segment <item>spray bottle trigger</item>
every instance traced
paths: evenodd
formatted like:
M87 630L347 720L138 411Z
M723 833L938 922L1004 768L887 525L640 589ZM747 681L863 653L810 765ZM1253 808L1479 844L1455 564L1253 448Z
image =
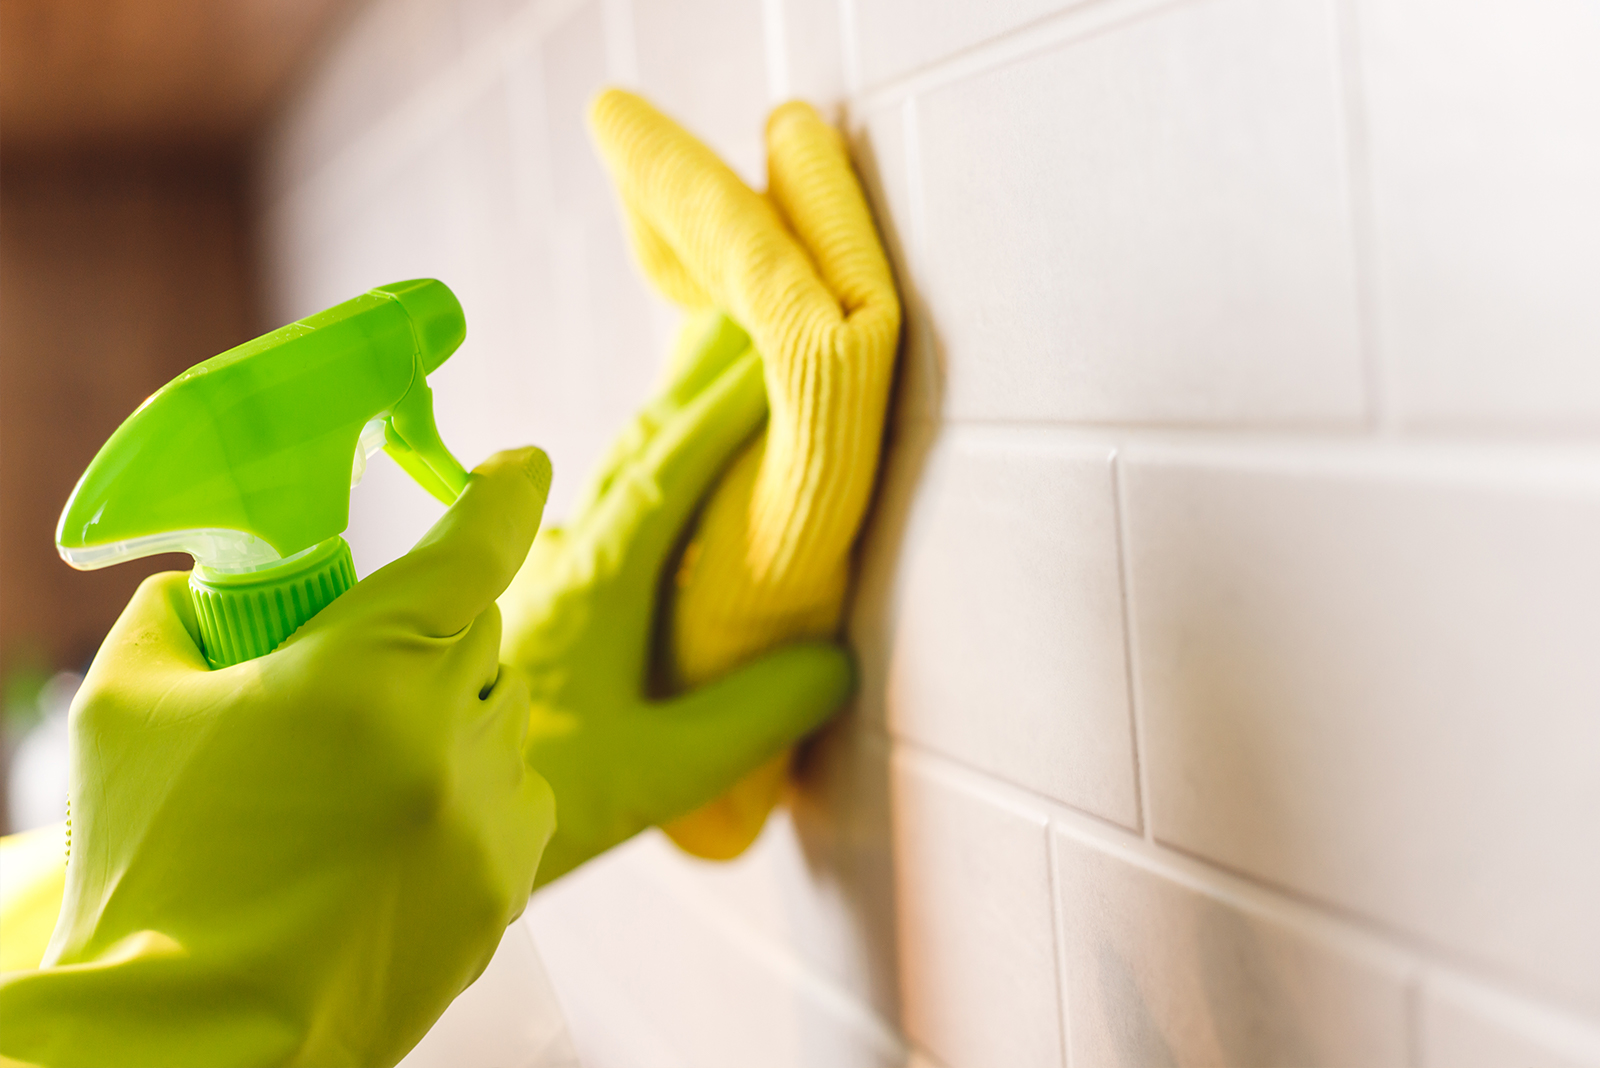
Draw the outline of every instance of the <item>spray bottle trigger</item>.
M433 415L431 390L419 373L408 392L394 408L384 423L385 449L414 480L442 503L450 506L466 487L470 476L440 439Z
M442 503L448 505L453 503L456 496L423 459L395 430L392 419L385 420L386 443L383 448L421 487Z

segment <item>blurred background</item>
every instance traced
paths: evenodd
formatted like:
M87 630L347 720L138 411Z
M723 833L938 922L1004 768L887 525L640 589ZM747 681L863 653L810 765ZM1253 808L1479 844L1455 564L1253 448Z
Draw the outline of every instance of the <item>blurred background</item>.
M59 715L64 679L45 689L52 675L81 672L139 581L150 572L188 566L184 557L157 558L89 574L66 569L54 550L54 520L72 487L101 444L142 399L187 367L260 331L264 323L250 169L265 125L349 4L333 0L210 2L206 0L6 0L0 7L0 560L0 662L11 744L47 712ZM13 828L58 820L64 799L29 788L6 793L26 809L6 817Z
M177 371L260 332L398 278L437 276L461 295L470 336L434 381L441 436L469 466L497 448L537 441L556 462L550 517L558 520L589 462L649 388L677 316L638 280L583 121L584 103L607 82L639 88L761 186L764 116L779 100L807 98L844 130L901 283L908 314L882 484L862 543L848 634L862 666L858 699L804 751L791 800L738 862L700 863L649 833L538 893L517 928L538 948L585 1065L600 1066L1277 1064L1600 1065L1600 277L1600 5L1574 0L0 0L0 616L13 829L61 818L66 708L80 672L142 573L180 559L78 574L55 558L52 527L75 478L118 421ZM381 454L353 496L350 538L361 574L403 553L439 510ZM477 1026L534 997L512 985Z

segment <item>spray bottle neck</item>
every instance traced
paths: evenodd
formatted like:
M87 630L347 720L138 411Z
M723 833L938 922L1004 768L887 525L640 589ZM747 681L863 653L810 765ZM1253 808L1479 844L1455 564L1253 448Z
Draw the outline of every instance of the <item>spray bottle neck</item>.
M268 654L356 582L350 547L341 536L335 536L275 564L236 571L225 571L196 564L188 581L206 656L212 668L225 667Z

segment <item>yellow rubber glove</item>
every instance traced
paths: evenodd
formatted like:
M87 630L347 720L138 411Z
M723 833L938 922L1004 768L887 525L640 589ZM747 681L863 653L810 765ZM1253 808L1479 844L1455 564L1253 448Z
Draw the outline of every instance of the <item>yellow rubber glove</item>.
M505 620L504 658L529 677L532 712L525 757L555 790L559 822L537 873L540 884L547 882L643 829L679 817L726 791L738 778L815 728L838 708L850 691L853 676L847 653L831 642L798 643L772 653L679 697L652 701L649 680L656 605L664 566L711 484L760 425L766 409L761 364L739 327L715 315L685 331L682 358L667 389L629 427L578 502L568 527L541 532L526 563L500 602Z
M765 433L743 451L712 494L683 557L671 611L669 646L676 684L695 685L789 639L835 635L841 619L853 544L873 486L900 325L900 307L890 270L841 138L806 104L794 102L775 109L767 126L768 192L753 192L705 146L634 94L611 89L593 103L591 127L620 194L637 255L647 275L667 297L690 311L720 310L747 331L764 362L770 417ZM668 833L689 852L714 859L735 856L755 839L786 781L787 756L779 755L711 805L666 825Z
M550 482L549 460L533 449L499 455L478 468L460 499L409 554L358 583L267 656L213 672L198 647L198 629L182 572L155 576L142 585L98 653L71 710L71 835L64 901L41 967L0 976L0 1055L40 1065L382 1065L396 1063L488 963L506 926L523 910L554 815L550 788L522 759L529 696L525 677L499 665L500 617L495 605L534 538Z

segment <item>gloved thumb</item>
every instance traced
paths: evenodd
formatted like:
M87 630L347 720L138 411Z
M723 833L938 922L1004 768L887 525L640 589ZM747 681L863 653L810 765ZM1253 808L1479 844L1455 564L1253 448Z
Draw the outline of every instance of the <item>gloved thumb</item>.
M352 611L357 604L403 605L421 633L442 637L459 633L498 599L521 567L539 526L551 482L551 465L544 451L532 447L496 453L473 470L470 482L455 503L409 553L371 575L342 599Z
M753 768L784 750L824 723L842 706L855 687L855 671L850 655L844 648L832 642L798 642L769 653L717 680L652 709L658 752L672 753L676 781L683 784L682 796L672 798L673 811L656 814L663 823L714 799Z

